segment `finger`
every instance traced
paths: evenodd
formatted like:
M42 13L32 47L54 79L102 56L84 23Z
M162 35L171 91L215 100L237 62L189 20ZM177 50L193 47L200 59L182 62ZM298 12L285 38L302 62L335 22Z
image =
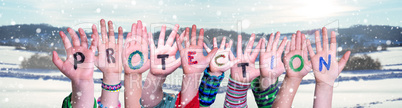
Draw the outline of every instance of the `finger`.
M262 53L266 52L266 48L265 50L266 46L266 41L265 43L266 39L265 38L261 38L262 40L261 49L261 53Z
M230 51L229 54L229 60L232 60L230 61L235 60L236 57L234 55L232 51Z
M301 38L301 32L299 31L297 31L296 36L296 50L301 50L302 45L301 47L302 43L302 39L301 41L302 36Z
M59 31L59 34L62 40L66 51L68 51L66 50L72 47L71 44L70 40L69 40L63 31Z
M281 43L277 51L277 53L280 54L276 56L281 56L286 45L287 41L287 37L284 37L284 38Z
M316 51L317 53L322 51L321 42L319 31L316 31L315 34L315 39L316 47Z
M136 32L136 25L137 27L136 23L133 23L131 28L131 32L128 32L132 35L127 35L126 40L125 44L126 43L134 41L134 37L133 35L135 30ZM134 42L134 43L135 43L136 42Z
M295 49L296 45L295 47L296 43L295 44L296 40L296 36L297 35L293 34L292 33L291 42L290 50L295 50L296 48Z
M202 28L201 27L200 31L197 45L200 46L202 46L204 42L204 29Z
M123 47L123 29L124 28L120 27L118 29L118 39L117 43L119 50L120 48L119 52L123 51L122 50L121 48Z
M254 46L255 35L256 34L252 33L247 45L245 50L245 54L250 55L252 50L253 44Z
M285 55L287 55L290 51L290 46L291 48L290 43L291 42L286 42L286 44Z
M102 43L107 43L108 41L108 39L106 35L107 35L106 26L105 20L103 19L102 18L100 22L101 24L101 31L102 39Z
M176 35L176 43L179 50L180 51L182 51L183 47L182 45L183 39L184 36L185 38L186 32L185 30L180 36L178 35Z
M173 69L177 69L180 65L181 67L182 62L181 64L181 57L180 57L173 62L174 63L176 64L173 65Z
M108 21L109 35L109 42L114 43L116 43L116 40L114 35L114 31L113 22L112 21Z
M215 36L213 39L213 48L217 48L217 40Z
M58 57L58 55L56 51L53 51L53 55L52 60L56 67L60 70L62 70L63 65L63 61Z
M157 47L158 45L158 48L162 48L160 47L164 46L165 36L166 29L166 25L162 25L159 37L158 43ZM172 30L172 33L170 34L172 34L174 30Z
M253 50L255 51L252 51L251 55L253 62L255 61L259 53L261 47L262 41L262 39L260 39L255 49Z
M189 33L189 29L187 26L184 39L186 49L187 48L190 46L189 35L190 31Z
M312 48L310 40L308 38L307 42L308 46L308 52L310 56L310 58L314 58L313 57L315 54L313 48Z
M92 34L91 36L92 40L90 50L94 51L94 53L98 45L99 40L97 35Z
M191 45L196 45L196 34L197 28L196 30L196 25L194 25L196 24L192 25L191 39Z
M173 54L174 54L178 51L178 47L176 42L174 42L172 48L171 46L172 49L170 53Z
M132 34L135 36L135 40L138 42L141 42L141 37L143 33L142 30L143 32L143 26L141 20L139 20L137 21L136 34ZM164 41L163 39L162 41Z
M347 51L343 56L339 62L339 66L338 69L339 73L338 73L339 75L341 71L342 71L346 64L349 59L351 52L349 51Z
M179 25L177 24L176 24L169 37L166 43L166 45L172 46L172 42L173 44L174 39L176 36L179 29Z
M280 38L280 34L279 30L276 34L274 44L273 42L272 50L275 51L277 50L278 43Z
M86 35L84 30L82 28L78 28L80 29L78 30L80 35L81 41L81 46L87 48L88 48L88 39Z
M274 37L273 33L271 33L269 38L266 51L271 51Z
M99 41L99 35L95 24L93 24L92 27L92 33L94 36L91 35L91 38L94 39L93 37L96 37L98 39L96 40ZM97 43L96 46L98 45L98 42ZM92 45L92 42L91 43Z
M224 49L225 47L226 41L226 37L223 37L221 42L220 49Z
M327 30L324 26L322 29L323 39L323 51L327 52L328 50L328 39Z
M146 38L147 39L148 39L147 36L148 35L146 26L143 26L142 30L142 34L139 39L141 42L141 44L147 44Z
M70 28L67 29L67 30L69 33L73 42L73 47L79 47L80 46L80 42L78 37L74 30Z
M331 34L331 40L330 49L331 51L335 51L335 53L337 48L336 35L334 31L332 31Z
M308 52L306 39L304 34L301 34L301 38L302 46L301 48L304 53L305 57L309 56L308 55L307 56Z
M149 38L150 39L148 39L150 44L149 45L151 53L151 55L155 53L154 50L155 52L155 45L153 37L153 35L150 35Z
M208 53L212 50L209 48L208 47L204 42L203 46L204 48L207 52Z
M231 51L231 48L233 44L233 40L230 40L229 42L229 46L225 48Z
M238 35L237 44L237 57L242 57L242 36L240 35Z
M210 53L208 53L207 57L206 61L207 59L207 63L209 63L215 55L218 50L218 48L213 48Z

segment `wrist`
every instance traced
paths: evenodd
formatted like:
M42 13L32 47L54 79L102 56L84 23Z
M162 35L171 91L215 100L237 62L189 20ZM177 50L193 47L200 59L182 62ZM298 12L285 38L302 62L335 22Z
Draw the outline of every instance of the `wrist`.
M260 77L259 81L260 83L260 88L264 90L266 89L271 85L276 83L277 82L277 78L267 77Z
M77 87L84 87L88 85L93 85L94 83L93 79L86 79L84 80L72 80L71 83L73 87L73 89Z
M121 74L119 73L103 73L103 83L108 84L113 84L111 85L117 84L121 82Z
M333 83L331 84L324 82L317 82L316 80L316 86L319 87L332 88L333 88Z
M215 76L219 76L224 72L222 72L218 70L216 70L210 67L208 67L207 70L210 75Z

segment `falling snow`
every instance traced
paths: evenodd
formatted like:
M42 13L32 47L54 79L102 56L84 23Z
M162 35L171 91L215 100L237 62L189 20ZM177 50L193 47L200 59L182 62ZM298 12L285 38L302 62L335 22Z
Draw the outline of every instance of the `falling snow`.
M36 31L36 33L41 33L41 28L37 28Z
M11 25L15 25L17 23L15 21L11 21Z
M23 55L22 57L21 55L18 59L19 61L23 61L24 59Z
M101 11L100 7L99 9L98 7L96 10L96 13L100 13Z

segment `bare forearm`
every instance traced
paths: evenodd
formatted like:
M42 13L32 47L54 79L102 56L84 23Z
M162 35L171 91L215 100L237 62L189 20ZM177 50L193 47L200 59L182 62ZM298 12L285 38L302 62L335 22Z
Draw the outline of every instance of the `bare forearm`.
M331 108L332 106L333 87L331 85L324 83L317 83L315 87L315 91L314 106L312 107L317 108Z
M86 80L84 81L72 81L72 93L71 102L73 107L76 108L83 107L90 108L94 106L94 84L93 80Z
M181 104L185 106L186 105L198 94L198 90L200 81L201 73L196 73L192 74L186 74L183 76L182 87L180 97L181 101L180 99Z
M163 93L162 86L165 81L166 77L167 76L156 76L152 74L151 75L151 72L149 73L148 74L144 84L143 91L145 91L146 92L142 92L141 99L142 105L145 107L153 107L157 105L161 102L162 98L156 98L159 97L163 97Z
M124 79L125 89L124 94L125 98L125 107L128 108L136 107L140 107L140 105L139 101L141 97L142 89L142 74L132 73L130 74L125 74Z
M302 79L300 78L285 77L285 78L281 87L275 100L273 104L273 107L286 108L290 108L292 105L292 103L298 88Z

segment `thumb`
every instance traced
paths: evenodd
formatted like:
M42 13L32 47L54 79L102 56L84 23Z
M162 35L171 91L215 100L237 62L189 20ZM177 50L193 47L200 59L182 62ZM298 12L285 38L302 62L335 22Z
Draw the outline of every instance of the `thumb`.
M210 62L217 52L218 50L218 48L214 48L211 50L212 51L208 53L207 57L206 61L207 59L207 62Z

